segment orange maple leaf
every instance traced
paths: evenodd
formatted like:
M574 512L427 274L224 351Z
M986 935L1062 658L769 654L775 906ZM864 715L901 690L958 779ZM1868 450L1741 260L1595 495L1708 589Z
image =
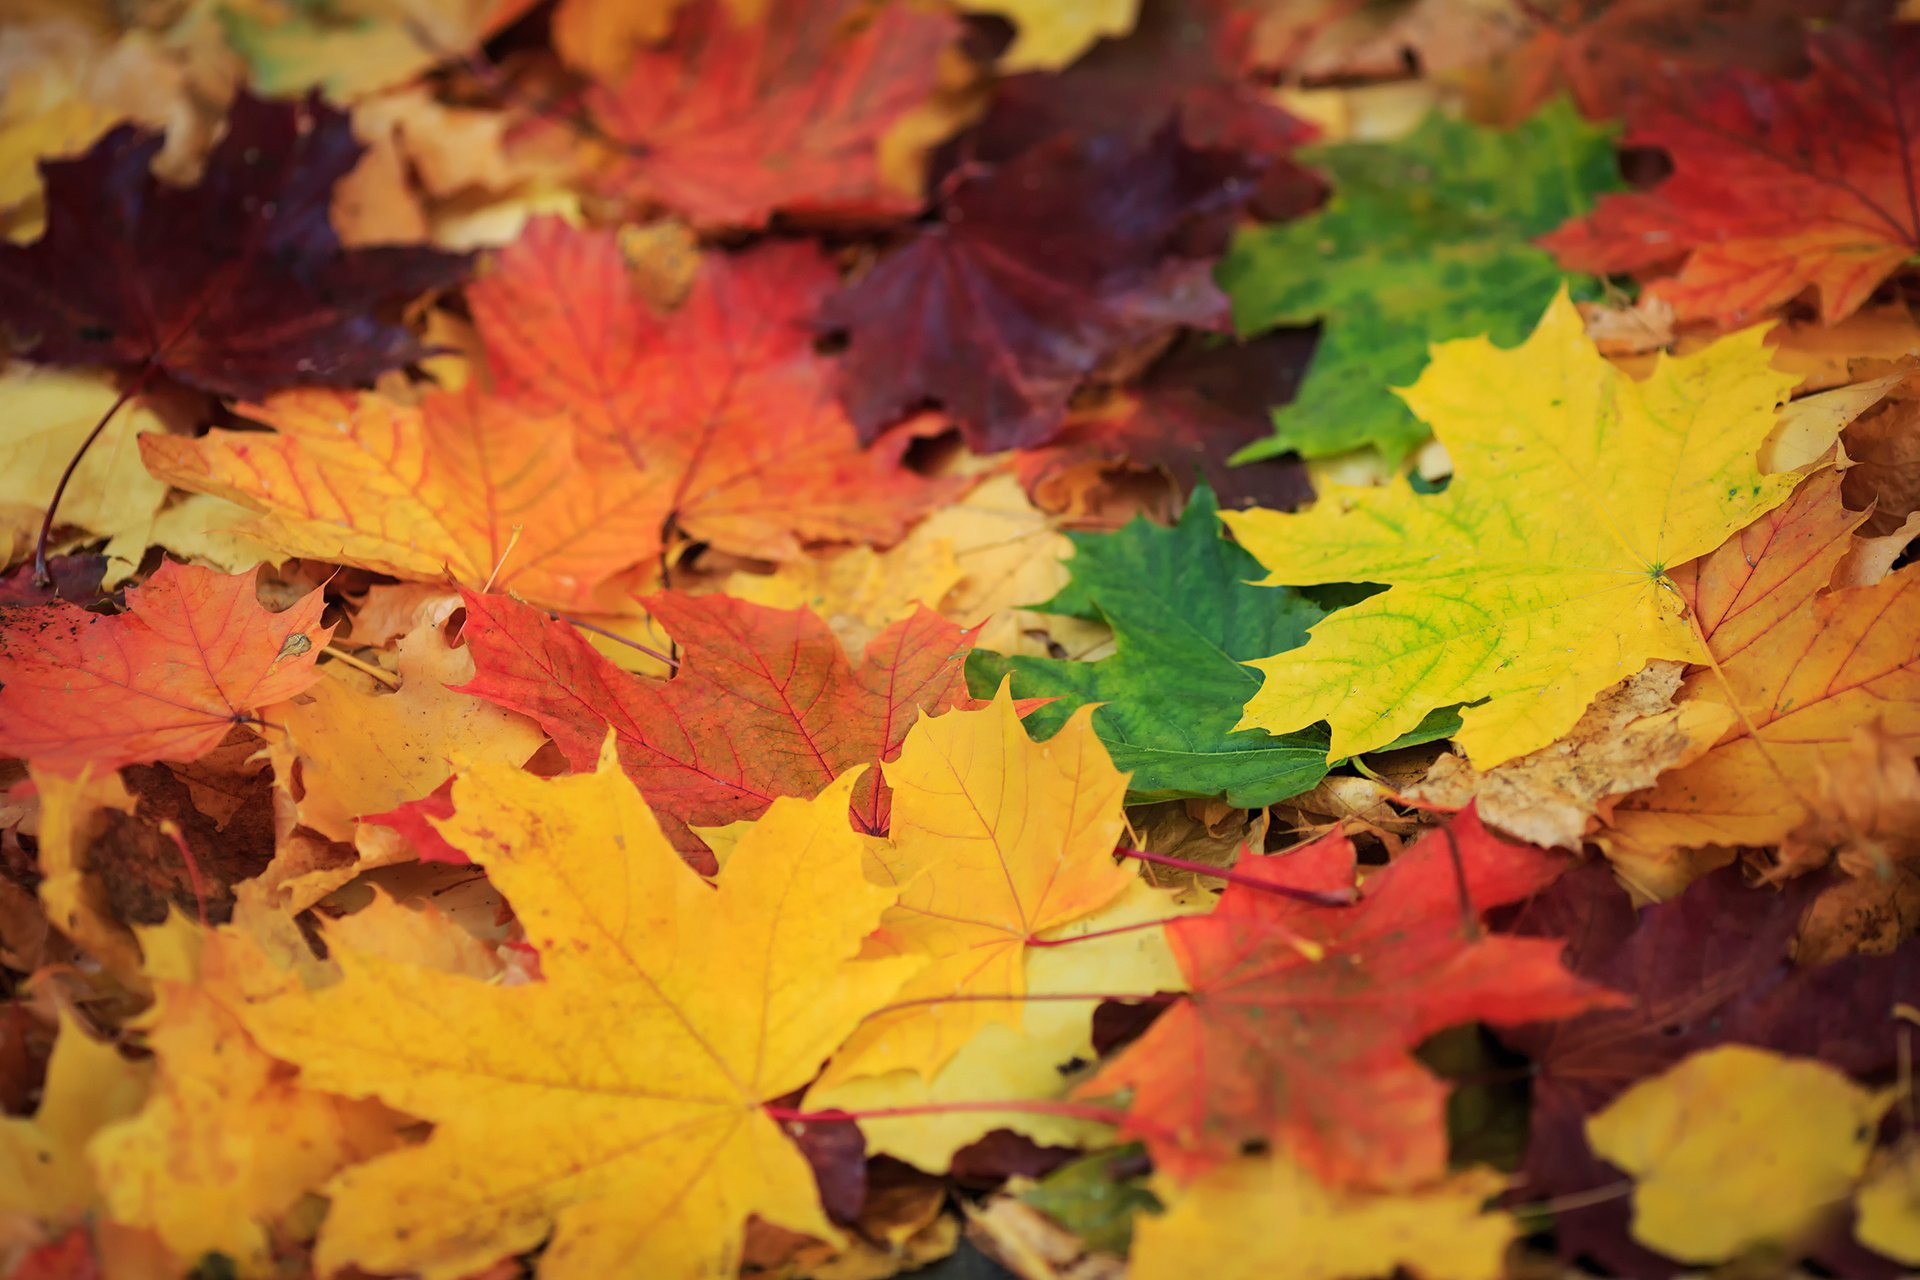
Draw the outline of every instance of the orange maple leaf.
M293 696L315 681L317 652L331 637L332 627L320 627L321 592L313 590L284 612L274 613L257 602L252 571L234 575L168 561L142 585L128 590L126 613L104 616L58 600L40 608L8 610L0 624L0 755L22 758L60 774L77 774L90 765L102 772L138 762L195 760L213 750L234 725L248 722L252 709Z
M665 44L637 53L621 86L591 89L586 104L606 132L625 147L600 185L611 193L662 202L702 225L763 225L776 209L805 214L868 216L912 211L921 203L918 193L889 188L880 171L877 145L891 126L929 96L936 82L939 56L958 31L950 15L909 5L870 6L863 0L770 0L756 20L747 20L729 0L693 0L680 11Z
M249 532L285 552L401 576L495 585L562 608L621 608L627 593L606 583L657 550L658 520L646 503L648 487L642 476L586 466L571 449L567 420L469 387L461 393L430 393L416 406L375 393L292 391L244 411L276 428L276 434L216 429L197 439L156 434L140 437L149 472L181 488L222 497L263 514Z
M595 468L636 468L645 476L652 519L730 552L783 560L800 554L799 540L891 543L917 518L959 494L961 481L920 478L899 465L913 437L903 431L864 451L830 384L828 364L814 352L813 314L838 281L832 265L818 250L801 244L770 245L733 257L709 255L683 304L669 315L656 313L640 292L612 233L574 229L558 219L535 220L469 295L498 392L535 411L570 418L584 459Z

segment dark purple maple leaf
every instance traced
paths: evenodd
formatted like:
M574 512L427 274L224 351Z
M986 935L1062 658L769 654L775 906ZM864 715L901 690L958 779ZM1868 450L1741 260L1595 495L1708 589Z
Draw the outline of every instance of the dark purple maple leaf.
M345 115L312 98L303 103L263 100L241 92L231 106L225 135L210 155L202 179L190 188L163 183L149 171L163 137L134 125L119 125L78 158L42 162L48 223L41 239L27 245L0 244L0 329L15 355L41 364L160 371L186 385L233 398L256 399L291 384L355 385L421 357L423 349L411 330L378 317L378 309L459 280L470 258L418 245L343 249L328 219L331 191L362 154Z
M1312 490L1305 467L1296 459L1267 459L1232 467L1225 461L1244 445L1271 434L1272 409L1292 399L1314 351L1315 339L1307 330L1279 330L1244 342L1222 341L1205 334L1188 334L1135 385L1098 409L1074 415L1048 446L1020 455L1020 474L1030 490L1065 470L1090 461L1161 467L1185 489L1201 478L1212 487L1224 509L1262 507L1285 510L1311 499Z
M1313 139L1317 130L1272 103L1270 91L1243 73L1255 14L1220 0L1146 0L1127 35L1102 40L1063 71L1021 73L1000 81L984 118L944 152L947 162L1003 163L1042 141L1059 136L1118 136L1142 144L1169 121L1175 121L1184 141L1198 149L1236 152L1258 186L1254 211L1266 218L1294 217L1314 204L1321 193L1320 179L1288 158L1293 149Z
M1604 863L1572 872L1522 909L1515 932L1568 939L1565 962L1576 974L1632 996L1629 1007L1599 1010L1561 1022L1499 1030L1498 1036L1535 1061L1529 1145L1514 1201L1528 1204L1617 1186L1623 1174L1593 1154L1585 1138L1584 1121L1634 1084L1709 1046L1736 1043L1820 1059L1856 1077L1890 1079L1896 1066L1897 1038L1893 1007L1920 999L1920 949L1910 945L1889 956L1855 956L1816 968L1794 968L1786 952L1805 908L1820 888L1817 876L1789 882L1782 891L1747 886L1738 867L1725 868L1696 882L1681 897L1637 912ZM1555 1215L1555 1239L1563 1258L1587 1258L1615 1276L1671 1276L1677 1265L1632 1241L1630 1201L1605 1195ZM1850 1252L1848 1274L1861 1274Z
M959 187L937 222L828 301L822 322L849 335L841 398L867 441L925 401L938 401L956 419L970 447L982 453L1041 444L1059 427L1069 397L1103 358L1180 326L1221 327L1226 300L1211 279L1211 264L1248 186L1234 154L1193 150L1169 126L1139 148L1118 137L1059 137Z

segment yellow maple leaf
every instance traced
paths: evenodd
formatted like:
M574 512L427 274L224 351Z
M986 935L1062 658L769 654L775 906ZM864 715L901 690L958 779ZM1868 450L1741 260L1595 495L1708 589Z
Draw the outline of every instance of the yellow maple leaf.
M1269 569L1271 586L1378 581L1389 590L1327 617L1301 648L1254 663L1266 677L1240 725L1284 734L1325 719L1332 728L1330 759L1377 749L1414 728L1433 708L1468 702L1459 741L1477 768L1487 768L1551 743L1573 726L1595 695L1657 658L1702 662L1704 654L1667 575L1786 498L1798 477L1762 475L1754 457L1794 379L1771 368L1759 329L1730 336L1695 356L1661 359L1645 381L1632 381L1600 357L1564 291L1526 342L1506 351L1481 338L1441 343L1417 384L1400 393L1452 454L1455 478L1440 495L1419 495L1402 479L1386 489L1332 490L1306 513L1222 513L1235 535Z
M465 394L431 393L417 406L376 394L306 390L287 393L247 410L278 434L217 430L197 439L175 436L143 436L141 449L152 475L179 487L228 499L262 514L245 532L290 555L326 560L407 578L452 579L475 588L488 583L554 607L619 609L631 603L611 580L647 558L658 543L659 508L646 500L649 481L629 472L589 469L577 458L565 418L542 418L471 387Z
M292 700L261 709L262 717L285 730L269 739L268 752L279 778L290 787L297 767L301 787L293 803L300 823L334 840L352 841L361 816L380 813L427 795L452 774L455 751L470 763L523 764L545 741L545 736L530 719L453 688L472 679L476 669L469 649L449 646L439 624L428 620L404 636L397 645L397 689L373 688L375 681L336 663L321 667L326 676Z
M96 1133L87 1153L109 1215L118 1223L152 1230L186 1266L212 1251L226 1255L244 1277L272 1273L272 1226L338 1169L396 1144L402 1119L380 1104L319 1091L259 1047L242 1026L239 1007L265 982L298 985L290 975L279 980L252 940L234 927L207 932L176 915L163 925L139 931L157 1003L134 1023L158 1061L153 1090L141 1111Z
M147 1065L128 1062L112 1044L92 1038L63 1010L39 1105L33 1116L0 1118L0 1214L24 1214L51 1230L80 1220L94 1204L94 1182L85 1160L85 1146L99 1130L137 1111L145 1098L151 1072Z
M1111 856L1124 824L1125 775L1116 770L1092 728L1092 706L1078 710L1051 740L1038 744L1029 739L1005 682L986 708L919 718L895 760L882 766L893 792L890 843L877 852L886 874L900 889L900 902L888 910L869 950L924 958L927 963L899 994L904 1007L871 1017L854 1033L823 1077L824 1084L905 1069L931 1077L982 1028L994 1024L1020 1026L1030 940L1045 938L1119 898L1138 877Z
M1592 1151L1634 1176L1632 1235L1642 1244L1686 1263L1714 1263L1756 1245L1801 1243L1843 1204L1865 1168L1879 1119L1893 1096L1858 1086L1830 1065L1743 1046L1725 1046L1696 1053L1660 1075L1641 1081L1585 1123ZM1763 1135L1764 1158L1756 1158L1756 1135Z
M870 1152L890 1155L929 1171L946 1171L957 1151L996 1129L1014 1129L1044 1146L1089 1147L1111 1136L1111 1127L1070 1107L1052 1111L1017 1104L1064 1099L1078 1081L1062 1064L1096 1060L1090 1027L1097 999L1031 1000L1013 1006L1019 1021L984 1025L930 1078L910 1067L818 1085L806 1097L806 1108L875 1112L911 1108L901 1116L877 1115L860 1121ZM1211 907L1211 895L1176 895L1138 879L1101 909L1053 932L1049 940L1063 945L1029 949L1024 964L1025 993L1030 996L1148 995L1185 989L1185 979L1161 930L1138 927ZM1002 1111L988 1105L997 1101L1015 1104Z
M1404 1272L1428 1280L1496 1280L1505 1273L1504 1254L1518 1233L1511 1216L1485 1208L1504 1189L1505 1179L1484 1166L1466 1169L1435 1185L1395 1194L1331 1191L1282 1155L1263 1155L1224 1163L1184 1186L1166 1178L1155 1179L1154 1191L1170 1205L1165 1215L1141 1215L1136 1222L1130 1274L1137 1280L1172 1280L1199 1275L1215 1280L1260 1280L1281 1275L1293 1280L1333 1280ZM1258 1224L1258 1230L1225 1230L1228 1223Z
M544 780L501 765L481 766L456 781L445 836L488 870L540 952L544 982L507 988L335 947L345 978L335 987L258 1002L246 1012L249 1029L317 1086L377 1097L436 1125L427 1142L346 1171L331 1184L333 1207L316 1248L318 1270L416 1271L430 1280L452 1280L552 1236L539 1268L545 1278L732 1274L748 1214L809 1235L834 1238L806 1162L761 1107L801 1086L864 1015L888 999L919 962L857 959L862 941L897 895L864 879L861 843L844 816L857 772L842 777L813 801L780 798L739 842L714 888L689 869L668 843L609 747L595 773Z

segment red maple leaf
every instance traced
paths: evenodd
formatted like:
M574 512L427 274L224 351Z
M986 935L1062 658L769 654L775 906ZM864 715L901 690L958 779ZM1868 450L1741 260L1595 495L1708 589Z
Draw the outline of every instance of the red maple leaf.
M1412 1047L1442 1028L1478 1020L1503 1025L1562 1018L1611 1002L1611 994L1574 976L1560 963L1561 941L1488 935L1478 923L1479 912L1537 893L1565 870L1564 858L1493 838L1469 809L1366 880L1357 906L1317 906L1238 884L1230 886L1213 912L1165 927L1192 993L1079 1090L1085 1096L1131 1090L1129 1109L1159 1168L1185 1179L1240 1153L1248 1143L1271 1143L1329 1183L1403 1186L1438 1178L1446 1169L1445 1086L1411 1055ZM1286 856L1242 859L1235 871L1272 884L1317 890L1350 889L1356 872L1351 842L1337 832Z
M323 594L313 590L284 612L273 613L257 602L253 572L231 575L168 561L143 584L126 592L127 612L103 616L61 601L0 612L0 755L22 758L61 773L75 774L90 764L100 771L155 760L191 761L216 748L235 724L248 722L254 708L294 696L319 678L314 664L333 629L319 626Z
M1216 328L1226 315L1207 252L1190 257L1183 237L1199 220L1235 209L1247 192L1236 156L1190 149L1170 126L1139 150L1112 136L1083 141L1064 135L959 188L941 220L827 303L822 320L848 333L843 399L864 438L871 438L926 400L938 400L957 421L970 447L983 453L1039 444L1052 435L1081 380L1110 354L1185 324Z
M1591 215L1569 223L1542 240L1569 270L1598 273L1655 269L1685 259L1678 275L1653 282L1649 292L1672 303L1679 316L1739 323L1814 286L1827 324L1854 312L1885 279L1920 251L1920 27L1897 26L1872 40L1838 32L1812 45L1813 75L1788 82L1736 70L1699 81L1672 79L1630 118L1626 144L1663 147L1673 159L1674 174L1651 191L1606 196Z
M799 555L798 540L891 543L917 518L957 494L963 481L920 477L900 466L912 434L899 432L865 451L831 390L829 367L813 349L812 314L838 281L825 255L803 244L773 244L735 256L709 255L684 302L671 313L656 312L641 295L612 232L574 230L558 219L540 219L500 255L496 268L468 291L497 393L537 414L564 415L573 421L582 461L622 473L638 468L652 483L642 505L658 510L663 524L732 552L773 560Z
M0 243L0 327L19 356L44 364L162 371L187 385L232 398L254 399L293 384L357 385L421 357L423 349L410 329L380 318L379 309L458 280L470 258L417 245L342 249L328 218L332 188L362 154L346 115L320 103L268 102L241 92L231 106L225 135L211 153L201 180L190 188L162 183L148 171L164 140L157 133L126 124L114 129L76 159L42 162L48 227L40 239L25 246Z
M639 51L622 85L591 89L586 104L601 127L624 148L601 184L608 193L663 203L701 225L763 226L774 211L846 217L907 213L921 204L920 193L889 188L879 169L877 145L892 124L931 94L941 53L958 32L951 16L907 4L874 8L862 0L769 0L759 17L747 21L728 0L692 0L678 12L671 36L661 47Z
M717 826L760 815L779 795L812 796L848 768L892 758L920 710L936 714L966 699L963 668L974 634L923 608L875 636L856 670L831 632L810 610L774 610L719 595L693 597L665 591L643 602L680 649L679 669L667 681L629 675L602 657L569 625L509 599L466 592L468 638L478 673L464 690L536 719L575 768L592 770L610 726L616 733L621 762L682 852L705 858L706 846L688 827ZM884 833L891 803L877 768L869 770L854 792L852 819L857 830Z

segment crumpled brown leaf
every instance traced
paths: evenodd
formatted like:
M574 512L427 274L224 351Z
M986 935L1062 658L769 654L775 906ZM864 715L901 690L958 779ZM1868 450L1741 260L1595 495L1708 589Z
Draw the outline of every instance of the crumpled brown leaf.
M1877 722L1857 730L1842 764L1820 770L1812 813L1779 847L1780 873L1791 876L1832 863L1846 878L1822 892L1804 918L1795 945L1795 957L1803 964L1819 963L1854 952L1889 953L1920 924L1920 771L1912 755Z

